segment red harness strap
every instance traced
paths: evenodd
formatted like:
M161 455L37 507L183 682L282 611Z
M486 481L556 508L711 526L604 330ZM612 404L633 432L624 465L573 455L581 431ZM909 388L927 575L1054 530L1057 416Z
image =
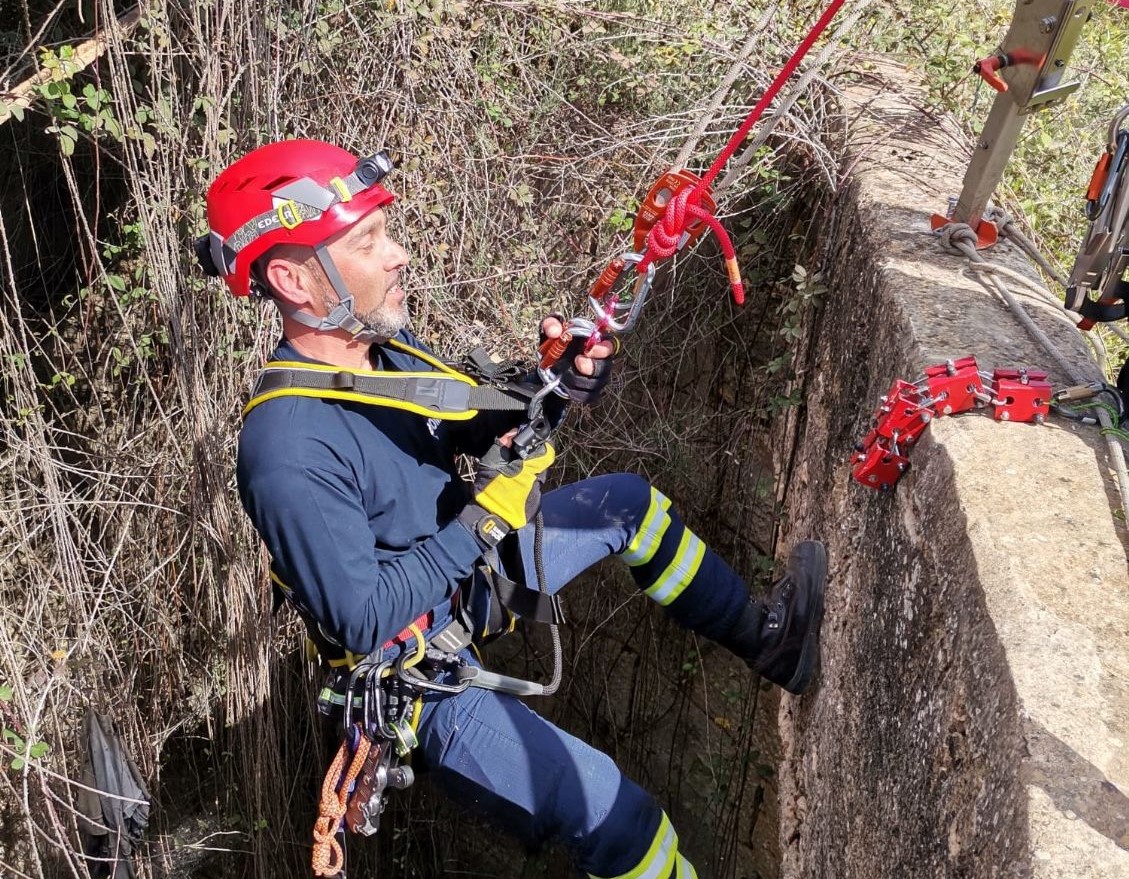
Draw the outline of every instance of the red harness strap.
M382 649L386 650L397 644L402 646L408 642L416 639L411 630L415 628L422 632L427 630L431 625L434 620L434 616L432 612L428 611L415 620L382 646Z

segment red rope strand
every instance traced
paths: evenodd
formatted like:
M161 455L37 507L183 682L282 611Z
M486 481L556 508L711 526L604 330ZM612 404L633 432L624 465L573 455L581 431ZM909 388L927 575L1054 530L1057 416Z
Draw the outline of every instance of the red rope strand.
M739 148L744 140L819 37L835 17L845 0L833 0L782 68L700 181L692 186L685 186L669 201L660 220L654 224L647 235L643 258L637 265L637 272L645 272L651 263L675 255L688 225L697 220L705 223L717 237L725 258L735 304L742 305L744 301L744 292L733 244L726 231L714 215L700 206L701 199L722 169Z

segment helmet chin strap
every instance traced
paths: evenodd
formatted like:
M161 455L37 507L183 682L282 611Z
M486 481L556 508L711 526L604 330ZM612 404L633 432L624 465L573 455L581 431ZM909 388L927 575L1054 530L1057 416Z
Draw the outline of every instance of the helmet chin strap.
M343 330L359 342L384 341L384 337L363 323L353 311L354 298L337 269L327 249L321 244L314 248L318 260L325 274L338 297L338 302L325 318L320 318L307 311L293 308L276 298L276 303L284 315L307 327L323 331Z

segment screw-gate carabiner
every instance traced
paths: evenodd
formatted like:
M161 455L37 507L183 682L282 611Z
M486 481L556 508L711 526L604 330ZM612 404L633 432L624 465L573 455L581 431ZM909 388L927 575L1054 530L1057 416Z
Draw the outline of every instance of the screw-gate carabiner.
M622 333L630 331L635 326L652 286L655 274L654 263L649 261L630 286L630 294L622 298L616 287L628 266L637 266L644 262L644 254L632 252L616 257L601 274L589 292L589 302L597 316L596 327L600 339L609 332Z
M1118 304L1129 292L1129 282L1122 280L1129 263L1129 129L1121 127L1129 117L1129 105L1125 105L1114 115L1109 129L1107 146L1099 158L1086 193L1086 215L1090 224L1080 246L1066 289L1066 308L1083 313L1083 319L1078 325L1081 330L1090 330L1094 322L1114 320L1125 315L1125 305ZM1091 293L1096 294L1096 299L1089 298Z

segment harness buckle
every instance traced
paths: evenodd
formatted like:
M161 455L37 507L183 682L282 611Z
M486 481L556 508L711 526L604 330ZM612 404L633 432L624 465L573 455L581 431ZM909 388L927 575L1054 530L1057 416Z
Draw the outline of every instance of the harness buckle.
M337 193L341 203L346 203L352 200L353 196L345 182L338 176L331 179L329 184Z

